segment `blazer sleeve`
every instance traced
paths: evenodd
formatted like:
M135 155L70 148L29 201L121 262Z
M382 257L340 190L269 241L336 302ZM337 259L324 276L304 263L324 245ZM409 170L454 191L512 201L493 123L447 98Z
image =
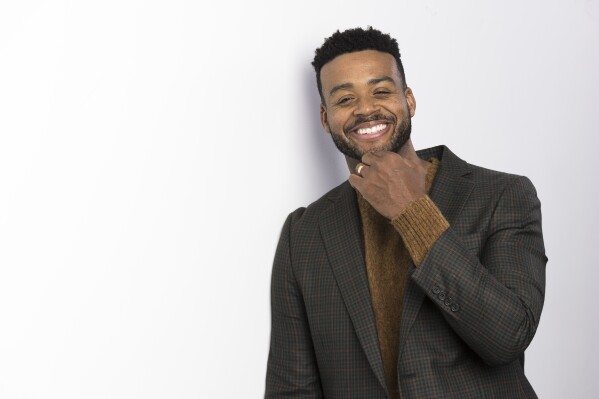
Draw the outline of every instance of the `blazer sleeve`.
M412 275L413 280L439 308L447 321L462 339L489 365L500 365L509 363L519 358L530 343L536 331L544 302L546 258L542 236L540 203L533 185L527 178L519 176L514 178L501 195L490 219L486 241L481 248L480 258L471 252L452 227L448 228L433 245L421 264Z
M313 346L302 296L293 273L290 251L290 235L293 213L285 221L276 252L273 266L271 286L271 338L267 369L265 398L322 398L321 385Z

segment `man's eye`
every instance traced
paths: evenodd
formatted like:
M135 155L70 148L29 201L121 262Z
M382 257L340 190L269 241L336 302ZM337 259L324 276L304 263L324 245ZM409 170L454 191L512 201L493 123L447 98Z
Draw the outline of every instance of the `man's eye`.
M390 94L390 92L386 90L378 90L374 93L377 94L381 94L383 95Z
M340 99L339 99L337 103L337 104L342 105L340 104L345 104L351 101L352 98L350 97L344 97Z

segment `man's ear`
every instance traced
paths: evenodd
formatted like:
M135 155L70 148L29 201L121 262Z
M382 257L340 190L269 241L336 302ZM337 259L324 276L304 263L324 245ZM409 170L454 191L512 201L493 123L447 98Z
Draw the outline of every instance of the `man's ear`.
M322 102L320 105L320 117L323 128L327 133L331 133L330 126L329 127L327 112L326 107Z
M404 92L408 106L409 109L410 117L414 117L416 108L416 101L413 93L411 89L412 88L407 87Z

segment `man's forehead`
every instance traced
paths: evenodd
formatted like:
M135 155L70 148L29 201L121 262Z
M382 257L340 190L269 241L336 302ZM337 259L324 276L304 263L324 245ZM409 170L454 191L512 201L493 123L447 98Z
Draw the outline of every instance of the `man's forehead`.
M366 83L370 80L383 76L389 76L399 84L401 80L395 59L391 54L374 50L364 50L359 52L346 53L338 56L323 66L321 70L321 81L324 88L342 83Z

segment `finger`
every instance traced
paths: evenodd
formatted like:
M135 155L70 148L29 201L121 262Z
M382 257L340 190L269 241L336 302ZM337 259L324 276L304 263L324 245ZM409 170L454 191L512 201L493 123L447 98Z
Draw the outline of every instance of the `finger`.
M372 154L378 157L384 157L392 154L399 155L395 152L393 152L385 150L378 150L380 151L372 152Z
M360 175L361 171L361 170L364 166L364 164L360 162L361 163L357 163L354 169L355 174Z
M405 165L410 166L411 164L410 160L397 153L388 151L379 151L373 155L377 155L376 161L373 161L373 163L378 161L380 163L392 163L396 165Z
M395 158L404 159L406 158L402 157L399 153L383 150L379 151L378 151L375 153L372 154L376 156L380 159Z
M358 163L355 168L355 173L358 175L363 177L364 176L364 172L369 168L369 166L363 163Z
M361 189L363 181L363 178L360 176L355 174L351 174L348 179L349 182L352 187L359 191L362 191L359 189Z
M362 163L369 165L373 164L381 156L377 155L376 154L376 153L369 152L365 154L364 154L362 158Z

